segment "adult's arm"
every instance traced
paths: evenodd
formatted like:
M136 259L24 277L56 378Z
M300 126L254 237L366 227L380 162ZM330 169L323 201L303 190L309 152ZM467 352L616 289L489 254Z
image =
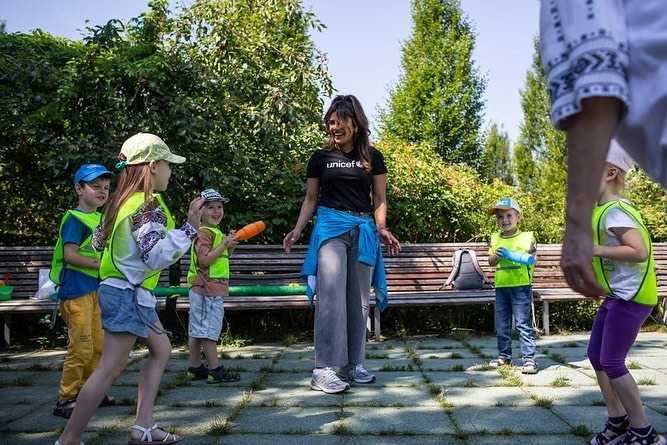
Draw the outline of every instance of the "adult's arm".
M401 248L399 241L396 239L386 226L387 209L386 190L386 174L373 175L373 193L374 215L375 223L379 234L383 242L387 247L390 255L394 255L400 252Z
M291 248L300 237L303 229L312 216L317 206L317 202L319 194L319 178L307 178L306 192L300 211L298 219L292 231L289 232L285 237L283 241L283 248L288 254L291 250Z
M565 234L561 258L561 267L567 282L572 289L586 297L596 297L604 295L604 291L597 281L592 266L593 249L592 212L596 202L605 164L606 157L612 137L617 127L621 111L621 102L616 98L594 97L582 100L582 111L568 119L565 124L567 135L567 189Z

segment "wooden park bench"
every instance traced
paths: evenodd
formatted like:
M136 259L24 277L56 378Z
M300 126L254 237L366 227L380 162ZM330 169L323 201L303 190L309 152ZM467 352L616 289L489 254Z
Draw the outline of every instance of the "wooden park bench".
M477 304L494 304L494 289L486 289L462 291L441 288L451 270L451 261L454 250L463 248L475 250L483 268L491 277L493 269L488 266L488 246L483 243L442 243L438 244L404 244L401 254L395 257L385 257L386 268L389 287L389 307ZM49 268L52 251L51 247L0 247L0 275L5 272L12 272L10 284L16 287L11 301L0 301L0 315L3 321L3 339L9 345L11 314L46 313L53 311L56 304L48 300L33 300L29 298L37 291L39 269ZM290 254L285 253L279 245L244 245L237 248L231 260L231 285L252 285L261 284L278 285L300 282L299 272L306 250L306 246L295 246ZM543 307L542 328L545 335L549 335L549 305L556 302L582 300L583 297L573 292L567 287L559 267L560 245L538 245L538 258L533 289L536 303L541 303ZM246 295L226 297L225 310L263 310L305 308L310 306L305 295ZM667 295L667 244L655 244L655 254L660 297ZM184 285L190 259L186 255L172 271L171 281L168 271L163 272L159 286ZM167 303L177 311L188 310L188 298L169 299L159 298L159 307L163 309ZM381 317L371 297L373 330L376 340L381 337Z

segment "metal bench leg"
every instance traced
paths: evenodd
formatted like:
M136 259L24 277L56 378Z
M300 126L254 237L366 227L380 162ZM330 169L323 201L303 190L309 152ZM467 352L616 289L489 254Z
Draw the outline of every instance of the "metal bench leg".
M545 337L550 335L550 329L549 322L550 324L549 315L549 302L547 301L543 301L543 328Z
M9 314L5 314L2 319L3 323L3 338L5 345L5 347L9 347L11 343L10 344L11 339L10 332L10 320L11 316Z
M376 306L373 307L374 327L374 338L376 342L382 341L381 340L381 331L380 312L379 308Z

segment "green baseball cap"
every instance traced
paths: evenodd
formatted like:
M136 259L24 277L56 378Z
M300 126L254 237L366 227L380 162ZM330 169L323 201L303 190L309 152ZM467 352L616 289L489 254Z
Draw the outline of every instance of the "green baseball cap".
M510 197L502 197L496 202L495 206L488 210L490 215L495 214L497 210L505 210L512 209L520 213L521 213L520 207L517 201Z
M137 133L126 140L123 144L121 149L121 153L125 158L123 162L127 165L135 165L155 161L163 160L173 164L180 164L185 162L186 158L173 154L165 142L158 136L148 133Z

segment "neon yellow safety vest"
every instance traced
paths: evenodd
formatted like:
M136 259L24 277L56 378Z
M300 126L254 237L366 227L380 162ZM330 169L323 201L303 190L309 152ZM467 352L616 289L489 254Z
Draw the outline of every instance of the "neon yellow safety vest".
M499 258L496 265L495 278L495 288L510 287L527 286L532 284L534 267L518 263L505 258ZM496 250L501 247L505 247L506 249L524 253L529 253L531 249L535 244L535 240L532 232L519 232L509 237L502 237L500 232L492 233L490 253L495 254Z
M632 301L643 305L652 306L657 305L657 285L652 245L650 234L646 227L639 211L626 200L615 200L597 206L593 213L593 221L594 245L604 245L606 236L605 221L609 210L616 208L624 212L637 224L637 228L648 251L648 259L641 263L641 280ZM613 297L614 292L609 283L607 273L614 268L614 261L597 257L593 257L593 266L598 282L608 294Z
M229 279L230 275L229 264L229 253L228 249L225 249L222 255L215 260L209 267L209 277L213 279ZM191 247L191 260L188 272L187 279L188 284L193 284L198 272L198 261L194 241ZM220 245L224 238L223 234L217 227L201 226L200 229L206 229L210 231L214 234L213 249Z
M64 268L77 271L95 278L99 278L99 270L94 268L89 268L73 265L65 262L64 257L64 245L62 237L62 231L66 222L73 217L77 219L90 230L90 234L83 240L79 246L79 254L85 257L99 261L101 254L93 249L92 244L92 240L93 234L101 220L101 215L98 211L89 213L78 210L68 210L64 215L61 221L59 229L59 236L54 249L49 276L51 280L57 285L61 285L61 276Z
M128 280L118 268L114 261L114 252L115 234L117 229L123 220L132 216L144 203L144 192L136 192L122 204L118 212L111 234L106 243L102 256L100 270L100 276L102 280L113 277ZM168 231L174 229L175 225L173 218L168 208L159 194L153 194L154 198L165 214L167 222L166 226ZM157 286L161 270L150 270L147 277L140 285L147 290L152 290Z

